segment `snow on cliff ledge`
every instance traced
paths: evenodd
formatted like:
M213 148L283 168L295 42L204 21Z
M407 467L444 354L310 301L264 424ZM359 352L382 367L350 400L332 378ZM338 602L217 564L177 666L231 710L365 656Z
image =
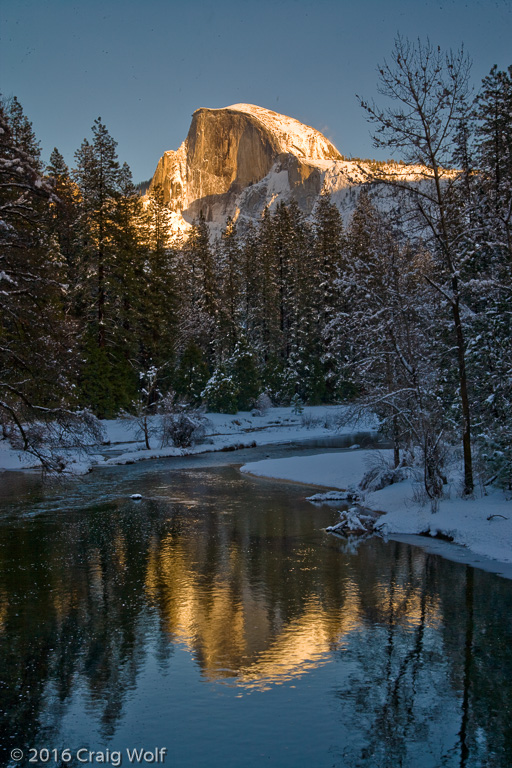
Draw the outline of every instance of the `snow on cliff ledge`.
M307 159L320 160L332 159L339 160L343 159L341 155L331 142L315 129L302 123L295 119L252 104L238 103L225 108L225 109L249 114L260 122L265 128L271 132L280 145L282 151Z

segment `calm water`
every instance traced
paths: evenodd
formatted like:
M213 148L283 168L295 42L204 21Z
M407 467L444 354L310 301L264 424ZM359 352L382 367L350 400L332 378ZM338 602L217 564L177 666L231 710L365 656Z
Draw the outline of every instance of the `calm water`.
M512 763L512 581L440 558L404 544L371 539L355 548L321 531L337 517L332 508L313 506L304 500L308 488L245 477L226 461L244 461L254 451L223 456L150 463L98 472L76 483L43 492L36 477L0 475L0 741L3 765L60 765L61 749L70 748L73 765L100 765L97 753L86 764L75 759L78 748L102 751L103 765L115 765L119 751L124 766L131 765L126 750L166 748L165 766L199 768L275 766L281 768L486 766L508 768ZM30 749L49 749L48 762L29 763ZM14 747L26 755L18 764L8 757ZM140 503L128 499L133 491L145 495Z

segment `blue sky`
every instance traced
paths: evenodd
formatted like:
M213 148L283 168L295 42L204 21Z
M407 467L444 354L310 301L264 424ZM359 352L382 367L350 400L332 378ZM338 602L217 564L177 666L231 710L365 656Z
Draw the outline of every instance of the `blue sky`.
M391 52L397 31L410 38L426 38L446 49L464 45L473 62L473 80L476 87L494 64L503 69L512 63L512 0L315 0L253 0L209 0L150 0L136 2L132 0L2 0L0 7L0 87L4 96L17 95L43 146L44 160L56 145L69 163L98 115L118 142L119 159L130 164L136 182L150 177L163 151L177 148L187 134L192 112L199 107L221 107L240 102L253 103L292 116L323 131L345 155L383 157L373 149L368 124L354 94L369 97L376 95L377 65Z

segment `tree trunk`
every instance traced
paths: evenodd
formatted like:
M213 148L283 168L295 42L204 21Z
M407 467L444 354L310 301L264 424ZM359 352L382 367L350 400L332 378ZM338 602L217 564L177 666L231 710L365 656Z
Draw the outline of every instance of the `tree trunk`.
M463 422L463 432L462 436L463 448L464 472L464 495L469 495L473 493L474 487L471 446L471 422L465 361L464 339L459 308L458 295L452 305L454 322L456 332L459 378L460 392Z

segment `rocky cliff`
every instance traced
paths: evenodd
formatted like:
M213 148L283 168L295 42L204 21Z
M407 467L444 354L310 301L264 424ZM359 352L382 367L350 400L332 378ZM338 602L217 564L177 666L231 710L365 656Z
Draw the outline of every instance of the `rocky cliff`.
M201 213L215 231L222 229L228 216L244 221L258 219L266 206L273 206L279 201L290 202L293 198L305 213L310 214L322 190L328 191L342 212L352 210L354 203L354 187L360 186L365 175L358 164L345 160L332 143L316 130L294 119L254 105L238 104L222 109L199 109L194 113L187 138L177 151L166 151L159 162L150 186L162 185L165 200L173 214L174 232L185 231Z

